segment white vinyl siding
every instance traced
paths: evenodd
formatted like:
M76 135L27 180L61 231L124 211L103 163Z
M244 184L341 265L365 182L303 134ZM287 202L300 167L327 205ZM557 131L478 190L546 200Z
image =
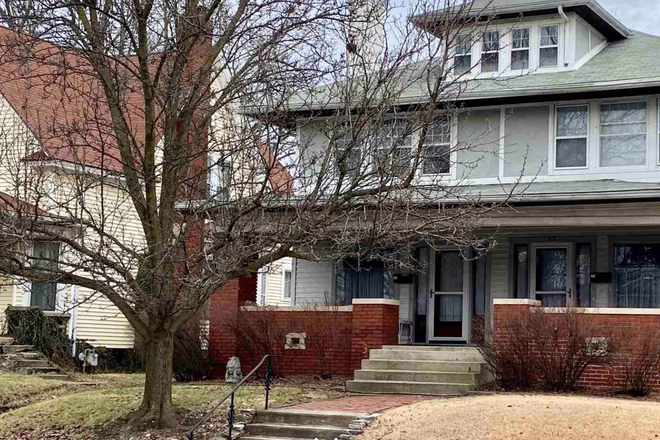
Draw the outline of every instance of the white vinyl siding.
M12 280L8 278L0 277L0 334L4 334L6 332L5 323L5 311L8 306L12 305L13 297L14 286L12 284Z
M508 275L509 247L506 237L501 237L492 251L491 256L491 299L490 303L492 303L492 299L499 298L506 298L513 297L513 292L509 292L508 283L509 273ZM488 304L486 309L490 309L490 304Z

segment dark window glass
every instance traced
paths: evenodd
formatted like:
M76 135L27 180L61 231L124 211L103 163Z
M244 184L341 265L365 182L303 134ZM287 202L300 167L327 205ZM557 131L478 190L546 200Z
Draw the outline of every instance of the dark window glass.
M616 244L614 248L614 265L613 270L615 303L617 307L628 308L660 308L660 244Z

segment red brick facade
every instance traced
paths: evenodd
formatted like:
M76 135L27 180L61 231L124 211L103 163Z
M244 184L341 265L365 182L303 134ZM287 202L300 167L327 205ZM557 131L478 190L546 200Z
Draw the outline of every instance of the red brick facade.
M593 327L595 331L594 338L606 337L614 344L625 344L626 348L640 349L644 340L650 330L655 332L660 331L660 314L653 313L649 310L640 310L636 311L629 309L585 309L575 316L586 326ZM624 366L616 361L611 361L606 364L591 366L583 373L579 383L580 387L595 389L621 389L625 384ZM539 306L536 301L522 300L513 300L508 304L495 304L493 312L493 330L496 335L509 317L514 316L522 311L530 310ZM652 380L654 392L660 392L660 371L658 376ZM546 309L545 314L554 315ZM525 302L528 304L519 304Z
M241 359L243 374L250 372L268 351L280 356L274 360L276 372L282 376L331 374L336 375L352 375L355 370L360 368L361 360L368 358L369 350L398 343L398 320L399 308L398 301L378 300L357 300L352 307L330 308L311 307L307 308L276 308L238 307L247 301L255 301L256 279L252 277L232 280L213 296L210 308L210 337L209 348L214 368L214 378L224 377L226 364L230 357L237 356ZM243 323L254 323L256 330L273 336L252 347L242 347L242 340L236 333L242 324L233 325L238 319ZM287 345L286 335L293 334L305 334L304 345ZM270 344L270 348L263 347Z

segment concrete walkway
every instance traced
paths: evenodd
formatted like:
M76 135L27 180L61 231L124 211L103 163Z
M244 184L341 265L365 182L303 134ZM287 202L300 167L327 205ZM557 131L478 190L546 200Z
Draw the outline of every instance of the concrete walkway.
M334 411L372 414L382 412L389 409L417 403L438 398L431 396L391 395L363 395L361 396L351 396L328 400L320 400L291 406L285 409L323 411Z

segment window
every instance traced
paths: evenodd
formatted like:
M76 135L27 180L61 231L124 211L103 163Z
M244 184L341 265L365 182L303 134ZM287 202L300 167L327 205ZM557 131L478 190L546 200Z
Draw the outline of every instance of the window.
M529 273L528 260L529 246L525 244L526 245L515 245L514 252L514 257L515 259L513 269L514 269L515 297L518 298L529 298Z
M526 28L524 29L513 29L513 39L511 61L511 69L516 70L529 69L529 58L530 30Z
M556 112L556 147L555 152L556 156L555 160L556 168L587 167L588 126L589 114L589 108L586 104L580 106L575 106L557 107Z
M344 263L337 271L335 287L336 302L340 305L351 305L353 298L381 298L394 299L394 287L392 273L385 267L384 263L377 261L368 261L358 264L354 261L349 261Z
M335 145L335 163L339 172L350 177L356 177L360 175L362 158L361 143L353 140L351 129L347 124L342 127L344 131L343 135L336 140Z
M558 65L559 53L559 25L553 25L549 26L540 26L540 48L539 67L555 67Z
M222 159L219 153L210 152L209 157L209 168L207 189L209 198L218 198L225 201L228 198L229 180L230 171L229 164Z
M283 283L282 298L285 299L291 299L291 294L292 286L291 288L292 276L292 271L287 269L286 268L283 272Z
M411 171L412 136L406 119L392 119L384 122L383 126L374 137L374 145L376 149L376 164L379 171L389 174L398 175L404 175Z
M660 308L660 244L614 244L613 276L614 300L616 307L627 308Z
M647 102L634 102L632 103L618 103L602 104L600 108L600 163L602 167L613 166L633 166L646 164L647 128Z
M451 118L445 117L439 119L428 128L424 141L424 157L422 169L423 174L446 174L450 172L451 133Z
M258 273L258 291L257 304L261 306L265 306L267 297L267 280L268 268L261 268Z
M59 252L60 248L59 243L42 242L38 242L33 244L33 249L31 265L40 273L52 273L57 267L59 259ZM44 311L54 311L56 307L57 293L57 282L47 281L32 281L30 293L30 305L35 306Z
M481 72L497 72L499 69L499 60L500 40L499 31L488 31L483 34Z
M454 74L458 76L469 72L472 67L472 60L471 53L472 47L470 35L459 35L456 39L455 55L454 60Z

